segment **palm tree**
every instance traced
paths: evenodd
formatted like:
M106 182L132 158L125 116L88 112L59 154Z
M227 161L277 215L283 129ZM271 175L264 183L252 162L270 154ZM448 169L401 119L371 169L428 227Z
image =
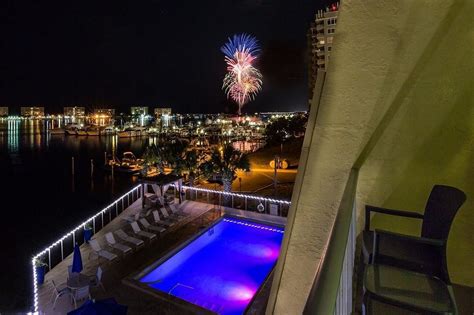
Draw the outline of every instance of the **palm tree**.
M250 169L250 164L247 156L229 144L220 150L216 149L212 152L209 160L208 160L201 165L201 169L206 176L210 177L216 174L221 175L224 192L232 192L232 183L236 175L236 171L239 169L249 171ZM224 205L228 205L231 199L229 195L224 195Z
M164 164L163 157L161 151L155 144L151 145L146 148L142 158L143 158L143 164L142 175L145 176L148 174L148 170L150 166L156 166L160 172L163 172L164 168Z

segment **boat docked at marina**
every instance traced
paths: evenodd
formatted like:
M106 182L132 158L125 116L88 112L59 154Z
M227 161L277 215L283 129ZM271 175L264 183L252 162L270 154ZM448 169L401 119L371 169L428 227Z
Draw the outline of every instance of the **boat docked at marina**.
M117 133L119 138L139 137L148 135L147 130L145 127L141 127L137 126L138 127L128 127L121 131L120 131Z
M104 165L105 170L110 171L132 175L138 175L143 169L143 159L139 159L131 152L124 152L121 160L115 156L109 157L105 166Z
M76 135L78 134L77 131L82 129L82 126L78 124L68 124L64 129L66 135Z

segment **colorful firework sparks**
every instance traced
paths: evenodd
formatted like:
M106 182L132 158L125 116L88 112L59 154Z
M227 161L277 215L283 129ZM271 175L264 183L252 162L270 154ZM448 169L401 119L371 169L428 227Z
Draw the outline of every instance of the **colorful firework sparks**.
M232 38L228 38L228 42L220 49L225 55L225 60L227 64L227 73L223 81L223 88L229 98L233 99L239 105L238 114L240 115L242 106L254 99L256 95L262 88L262 76L259 70L252 65L257 58L260 50L257 39L247 34L235 34Z

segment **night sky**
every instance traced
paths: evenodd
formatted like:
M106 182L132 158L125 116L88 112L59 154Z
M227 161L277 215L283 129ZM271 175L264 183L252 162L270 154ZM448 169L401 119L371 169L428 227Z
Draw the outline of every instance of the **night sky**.
M79 105L90 109L110 106L126 112L129 106L172 107L174 112L235 112L237 107L227 99L221 88L226 66L220 48L232 34L244 32L257 36L263 50L257 65L264 77L263 89L255 100L244 107L243 112L275 110L305 110L307 106L307 48L306 33L317 9L322 8L331 2L323 0L284 0L154 1L147 0L133 1L39 1L5 0L0 6L0 106L9 106L11 112L18 113L20 106L44 106L47 112L62 111L63 106Z

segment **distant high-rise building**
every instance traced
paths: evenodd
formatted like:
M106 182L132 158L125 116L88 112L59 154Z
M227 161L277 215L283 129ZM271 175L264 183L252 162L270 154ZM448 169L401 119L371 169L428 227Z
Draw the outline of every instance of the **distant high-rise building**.
M20 112L22 117L38 118L44 116L44 107L21 107Z
M326 71L329 62L337 20L339 5L339 3L335 3L323 10L318 10L315 16L315 21L312 25L308 33L309 59L310 60L308 77L309 89L309 102L311 102L313 95L313 91L316 81L318 71Z
M172 113L172 109L170 108L155 108L154 111L155 116L158 117L165 115L171 115Z
M131 115L134 116L148 115L148 107L131 107Z
M64 116L66 116L76 118L84 118L85 114L85 107L79 107L73 106L75 107L64 107Z
M8 107L0 107L0 117L4 117L8 116Z

